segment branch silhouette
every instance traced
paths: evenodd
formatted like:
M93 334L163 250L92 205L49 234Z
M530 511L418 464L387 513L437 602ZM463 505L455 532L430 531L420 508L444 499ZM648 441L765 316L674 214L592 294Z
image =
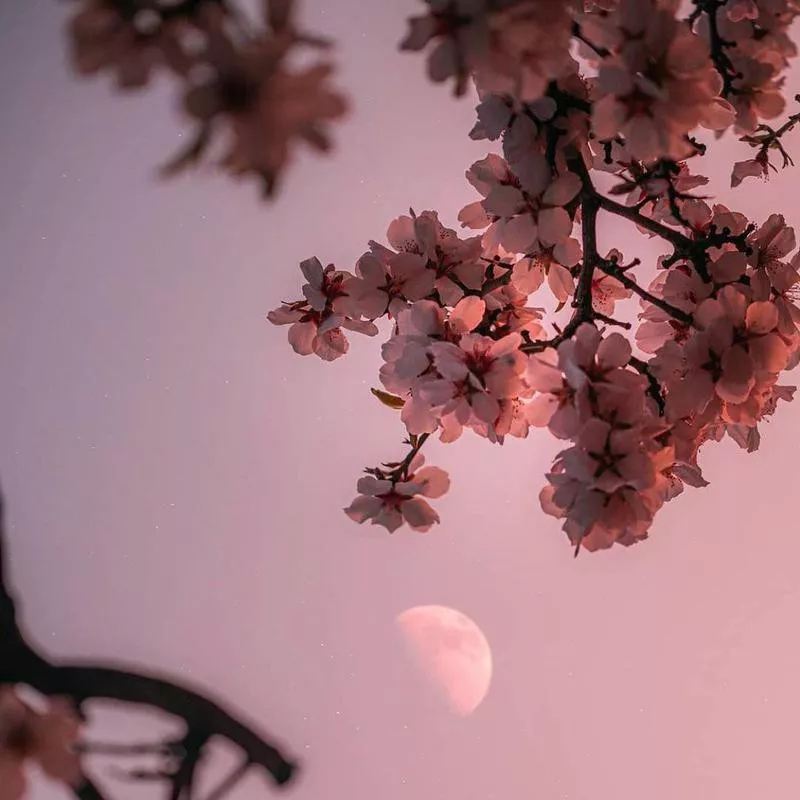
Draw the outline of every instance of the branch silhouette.
M187 728L183 737L170 745L179 754L177 767L158 776L170 785L170 798L189 800L197 768L203 757L206 744L215 736L226 739L243 751L244 761L237 770L237 779L250 768L266 770L275 784L281 786L289 784L298 767L261 733L226 710L218 699L165 676L131 670L111 663L50 660L38 652L29 642L18 621L16 605L9 583L4 499L0 490L0 684L26 684L47 697L62 696L71 699L79 710L87 700L115 700L159 709L182 720ZM90 778L86 777L74 791L79 800L103 800L103 795ZM233 784L221 785L212 795L219 799Z

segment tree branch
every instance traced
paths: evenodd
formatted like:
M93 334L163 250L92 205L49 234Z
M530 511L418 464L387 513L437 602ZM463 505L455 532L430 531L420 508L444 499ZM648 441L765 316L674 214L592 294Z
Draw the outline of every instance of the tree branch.
M732 83L742 75L735 68L726 50L735 44L724 39L719 30L717 15L718 10L726 4L727 0L692 0L695 8L687 20L691 26L703 12L707 15L708 23L710 57L723 82L721 96L727 98L740 92Z
M197 754L207 740L214 736L226 738L243 751L249 764L263 767L278 786L287 784L295 774L296 765L285 758L278 748L266 740L263 736L228 712L212 697L160 676L129 671L113 665L73 662L53 663L38 654L28 643L18 625L5 571L7 555L2 496L0 493L0 684L25 683L46 696L67 696L78 706L91 699L105 699L150 706L182 719L188 731L183 742L187 755L195 755L194 762L198 760ZM100 791L88 780L74 792L80 800L103 800ZM182 767L188 762L184 757Z
M620 281L625 287L630 289L639 296L664 311L675 319L689 326L693 325L693 320L692 316L642 288L635 280L631 278L621 269L617 266L613 266L607 262L601 261L598 266L602 271Z
M629 364L648 379L648 392L658 405L659 411L663 416L665 409L665 399L663 393L661 384L655 376L650 368L649 364L635 356L631 356L629 360Z
M79 787L73 790L74 795L80 800L105 800L104 796L92 781L86 778L83 784Z
M601 208L606 211L629 220L653 233L669 242L675 247L683 251L690 251L695 246L695 242L685 235L643 215L634 208L626 206L598 193L597 197Z

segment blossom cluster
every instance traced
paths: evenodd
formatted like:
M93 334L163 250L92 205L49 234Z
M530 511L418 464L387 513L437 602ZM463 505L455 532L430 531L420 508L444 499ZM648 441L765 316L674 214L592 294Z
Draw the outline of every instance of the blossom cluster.
M767 174L771 148L788 158L779 141L787 128L774 130L762 121L779 117L786 105L783 89L786 67L797 52L788 30L800 11L799 0L692 0L690 15L681 19L682 0L424 0L428 12L412 16L400 49L428 52L428 77L437 82L452 80L458 97L473 85L486 103L473 135L496 138L504 131L506 156L522 181L542 179L541 163L524 164L539 123L557 112L549 92L554 84L569 91L577 104L560 114L573 139L589 126L595 141L635 159L684 158L692 153L687 134L699 126L720 133L733 126L758 153L736 164L732 181ZM121 90L142 89L163 73L180 82L184 111L196 129L187 146L165 165L163 173L170 176L209 157L232 176L256 175L266 196L272 196L299 140L322 152L331 148L329 124L346 114L347 100L329 84L333 66L327 59L299 68L294 53L303 48L325 50L331 43L298 27L295 0L261 0L256 21L238 0L69 0L78 7L68 24L72 64L79 74L109 73ZM597 72L584 80L587 65ZM574 113L589 108L589 116Z
M397 217L387 228L388 246L371 241L350 272L303 261L305 300L285 304L269 314L272 322L293 324L289 337L296 351L331 359L344 354L343 327L374 335L378 318L391 321L375 396L399 414L409 449L404 459L369 469L347 514L357 522L428 531L440 518L427 500L439 498L450 485L444 471L420 465L421 449L431 436L451 444L467 430L496 444L543 427L563 443L539 496L543 511L560 520L576 552L632 544L648 537L657 511L689 487L708 485L697 459L703 444L728 437L750 452L760 444L759 425L795 393L781 378L800 361L800 261L793 230L777 212L760 225L695 191L710 183L696 168L712 147L695 139L697 130L747 132L783 111L774 97L792 49L785 30L798 11L792 1L694 3L694 13L682 20L674 0L612 0L582 4L492 0L428 1L429 14L413 18L404 48L430 48L429 71L434 80L454 79L457 93L473 78L480 98L472 138L499 142L501 149L472 164L465 177L480 196L457 214L466 236L444 226L434 210ZM669 247L648 279L638 259L626 264L618 248L601 254L597 241L598 216L613 213ZM614 182L605 194L598 187L600 173ZM581 45L577 58L565 44L572 38ZM547 306L566 318L547 321ZM547 47L533 46L546 31Z
M774 129L768 123L785 113L784 74L797 52L788 29L800 12L798 0L426 0L426 12L412 16L401 49L426 53L429 78L450 83L459 97L474 86L479 102L471 138L497 144L465 173L477 196L457 214L462 231L446 227L433 210L399 216L388 227L385 244L374 241L345 269L310 257L300 264L305 281L298 296L268 313L270 322L285 326L294 352L333 361L348 353L347 333L377 336L379 319L389 321L375 397L399 414L409 449L403 458L368 469L346 514L358 522L428 531L440 518L430 502L446 493L450 480L440 468L423 466L421 449L431 437L450 444L468 431L497 444L545 427L563 443L539 497L544 511L560 520L577 553L646 539L657 511L686 488L707 484L697 459L702 445L729 437L749 452L759 447L761 423L795 392L781 377L800 362L800 262L793 230L778 212L758 223L703 194L710 185L702 167L722 133L733 130L756 154L733 165L732 185L767 171L775 151L792 165L782 140L800 120L799 112ZM329 86L329 63L297 67L297 48L323 49L327 43L299 29L292 0L262 0L259 24L252 25L232 0L72 0L80 4L70 26L74 64L82 73L111 72L121 87L138 88L163 71L182 82L185 111L196 124L196 137L168 167L170 173L222 149L216 161L232 175L255 174L272 194L298 139L322 151L329 148L328 123L345 113L345 100ZM620 249L599 250L597 230L604 215L615 215L666 247L654 265L626 262Z
M693 201L694 241L700 245L712 230L726 229L704 253L704 280L688 260L678 260L659 273L643 293L635 342L650 362L635 357L628 338L602 324L634 291L621 282L620 252L598 259L598 274L588 283L592 306L572 311L581 321L569 337L546 335L543 309L529 304L529 297L546 286L556 301L571 298L586 262L576 239L578 265L566 266L554 258L555 245L539 244L539 254L510 254L498 242L489 222L483 237L463 239L442 225L434 211L399 217L388 228L389 248L372 241L351 274L311 259L303 263L305 300L286 304L269 315L272 323L292 323L290 341L297 352L333 360L347 351L341 327L376 334L375 319L389 316L394 326L384 346L378 397L400 412L412 449L406 462L384 465L358 482L359 496L346 511L353 520L381 524L393 531L402 524L425 531L439 518L424 498L439 498L450 483L439 469L431 479L421 470L419 447L431 434L448 444L468 430L499 444L508 435L525 438L532 427L544 427L571 446L558 456L540 498L545 511L561 519L572 543L592 550L646 538L656 510L688 486L706 485L696 457L701 444L728 435L750 451L758 445L758 422L772 414L779 399L790 400L795 389L778 383L779 374L800 361L800 309L796 306L800 256L784 260L795 247L793 230L776 214L754 231L741 214ZM508 167L497 157L490 160L508 176ZM568 277L550 282L557 268Z

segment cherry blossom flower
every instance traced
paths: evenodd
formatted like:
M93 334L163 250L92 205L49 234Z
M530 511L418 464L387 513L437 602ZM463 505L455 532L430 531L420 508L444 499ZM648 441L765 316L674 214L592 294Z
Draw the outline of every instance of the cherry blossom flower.
M769 159L765 150L763 154L759 153L756 157L742 161L735 162L732 169L730 183L731 189L739 186L746 177L756 177L766 179L768 176Z
M401 413L401 419L411 434L433 433L440 426L447 426L442 417L449 416L429 401L426 386L440 377L434 366L434 357L431 346L438 341L458 342L463 335L475 329L483 319L486 306L483 300L473 296L463 298L448 315L434 301L418 301L399 314L397 321L397 332L383 347L384 364L380 371L381 380L385 387L405 400ZM450 419L449 435L460 436L460 428L453 427Z
M114 73L118 87L124 89L141 88L147 84L157 68L166 67L184 78L196 62L185 45L185 38L193 29L188 17L165 17L163 0L81 0L82 6L70 21L72 58L76 71L81 74L93 74L103 70Z
M429 280L433 280L433 288L445 305L454 306L464 295L465 290L478 290L482 285L485 269L481 261L482 245L480 236L461 239L455 231L444 227L435 211L424 211L417 216L411 208L410 216L401 216L392 221L387 232L387 240L396 251L417 256L420 264L433 272L433 279L425 277L426 287ZM370 242L371 252L386 263L392 263L392 252L376 242Z
M288 337L293 350L300 355L317 354L322 360L332 361L347 353L349 345L342 328L370 336L377 335L378 329L371 321L358 319L360 312L349 289L355 284L353 276L330 265L324 269L315 256L300 263L301 270L308 281L302 290L306 300L287 303L268 313L267 319L275 325L290 325Z
M755 22L749 17L752 10L745 3L725 4L729 13L716 13L717 36L733 45L726 48L726 54L730 62L730 83L733 91L729 92L729 99L736 111L736 130L741 133L749 133L755 130L760 120L773 118L782 113L786 103L781 92L783 81L781 74L789 59L797 54L797 49L788 32L790 25L800 12L800 6L793 0L772 0L766 3L758 2ZM707 40L711 37L708 15L704 13L695 26L695 31Z
M512 333L497 341L487 337L475 334L465 334L457 344L450 342L435 342L430 348L435 368L440 377L424 384L421 388L422 397L433 406L443 407L442 414L453 413L462 425L468 424L473 416L484 423L493 424L500 414L499 400L518 396L523 387L521 376L525 368L525 359L519 348L522 342L520 334Z
M456 97L466 93L470 73L476 62L489 48L490 35L488 22L489 4L486 0L456 0L452 3L445 0L427 0L431 10L428 15L409 18L410 30L400 46L402 50L418 51L424 49L432 40L439 39L428 58L428 76L435 82L442 82L451 77L456 78L455 89Z
M785 338L795 337L800 327L800 308L796 305L800 298L800 275L796 266L800 258L796 255L791 264L777 262L764 269L755 270L750 276L750 285L754 300L774 302L778 315L777 331Z
M685 135L700 125L718 131L726 128L734 122L733 107L718 97L723 82L711 61L706 45L676 16L677 4L668 0L650 0L643 2L623 2L604 20L595 20L593 34L606 33L598 42L613 48L614 55L602 61L598 74L592 118L593 131L601 139L611 139L620 132L625 138L631 153L636 159L649 160L664 157L681 159L691 152L685 140Z
M490 0L426 0L431 10L427 16L411 17L409 33L400 45L403 50L419 51L435 40L428 61L428 76L437 83L454 77L456 96L465 94L470 76L474 77L478 87L484 91L518 93L521 100L529 102L541 96L550 80L559 76L570 67L571 10L572 0L538 0L534 2L494 2Z
M492 330L493 335L502 336L514 331L527 334L530 339L542 338L543 330L541 322L543 317L544 309L527 305L528 295L518 290L512 282L485 295L484 299L487 310L495 312Z
M642 180L644 171L637 166L637 162L630 163L627 168L634 180L638 178L640 182L625 180L611 191L615 193L630 189L627 199L627 204L641 206L640 212L644 216L656 221L662 221L669 225L675 226L684 225L693 212L702 214L707 207L701 198L691 195L692 190L708 184L709 179L705 176L692 173L686 161L677 162L678 172L670 171L667 177L656 177ZM637 231L649 237L655 236L654 232L637 223ZM658 162L663 165L669 162Z
M632 297L633 291L626 287L617 279L606 274L602 274L592 279L592 302L594 310L599 313L608 316L613 315L616 302Z
M535 293L543 283L546 276L548 287L560 304L565 302L574 292L574 279L570 268L574 267L581 258L581 247L576 239L570 238L550 248L546 248L537 254L521 258L514 266L511 280L517 289L527 294Z
M347 285L358 310L369 319L375 319L387 313L394 317L411 302L425 298L433 291L435 280L435 272L427 269L426 260L416 253L409 252L393 253L385 249L380 258L373 253L365 253L358 261L356 267L356 278Z
M206 150L213 130L224 122L227 132L227 149L218 163L234 176L253 174L260 178L264 192L268 197L275 191L280 174L290 159L295 143L301 140L318 151L327 151L332 147L326 124L345 115L347 106L343 97L327 85L333 69L329 63L318 63L301 69L291 70L284 63L294 41L293 36L255 38L238 48L225 30L223 14L217 6L204 6L198 16L198 24L206 38L204 59L211 69L209 74L189 84L184 100L185 111L199 124L194 142L165 168L169 172L180 170L197 160Z
M559 356L555 349L547 349L542 353L533 355L529 360L525 377L526 384L536 392L524 409L529 424L538 427L547 426L555 437L562 439L573 438L579 430L580 422L575 401L576 390L566 379L558 364Z
M575 63L570 54L570 42L573 22L571 13L577 6L576 0L536 0L536 2L501 2L494 4L500 9L489 18L491 46L477 59L474 69L474 76L477 87L483 91L502 92L516 95L524 102L534 101L542 97L550 81L575 69Z
M351 519L361 524L368 520L373 524L381 525L392 533L405 523L415 530L426 532L441 519L425 498L438 499L449 490L450 482L447 472L437 467L423 466L424 457L418 453L409 465L405 478L365 476L358 480L357 489L359 494L345 511Z
M690 337L683 348L685 368L679 378L668 385L667 410L669 419L678 419L692 413L702 413L713 403L723 419L733 422L758 421L763 403L758 402L763 386L774 384L775 376L787 366L791 349L777 331L778 309L769 301L748 302L744 294L732 284L721 289L717 298L708 299L699 306L695 315L701 330Z
M779 214L772 214L748 239L748 244L753 249L748 261L755 269L774 270L785 257L795 249L796 243L794 229L786 225L785 217Z
M77 787L83 778L79 757L73 749L79 730L79 721L68 701L57 698L50 700L48 709L40 714L22 701L11 686L2 686L0 690L0 786L4 800L22 800L27 789L26 767L28 762L33 762L52 780L63 782L71 787Z
M573 225L570 215L563 207L575 198L581 188L580 178L573 173L567 172L553 179L538 198L522 188L504 160L498 156L491 154L473 165L467 173L468 180L484 196L483 200L464 207L458 215L463 227L488 228L484 236L490 246L499 246L509 252L526 254L538 252L542 247L567 246Z
M655 513L670 495L670 480L668 473L674 463L674 448L662 445L653 433L659 429L633 428L621 429L601 419L591 419L583 426L574 446L557 455L552 472L547 475L549 483L540 494L542 508L548 514L565 520L563 528L576 549L581 546L590 551L607 548L616 543L628 546L646 538Z

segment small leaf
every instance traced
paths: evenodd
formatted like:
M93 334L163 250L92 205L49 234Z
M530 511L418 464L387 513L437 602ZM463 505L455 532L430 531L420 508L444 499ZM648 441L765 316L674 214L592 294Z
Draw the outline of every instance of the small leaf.
M388 407L397 410L401 409L405 404L405 400L402 398L379 389L371 388L371 393L381 402Z

